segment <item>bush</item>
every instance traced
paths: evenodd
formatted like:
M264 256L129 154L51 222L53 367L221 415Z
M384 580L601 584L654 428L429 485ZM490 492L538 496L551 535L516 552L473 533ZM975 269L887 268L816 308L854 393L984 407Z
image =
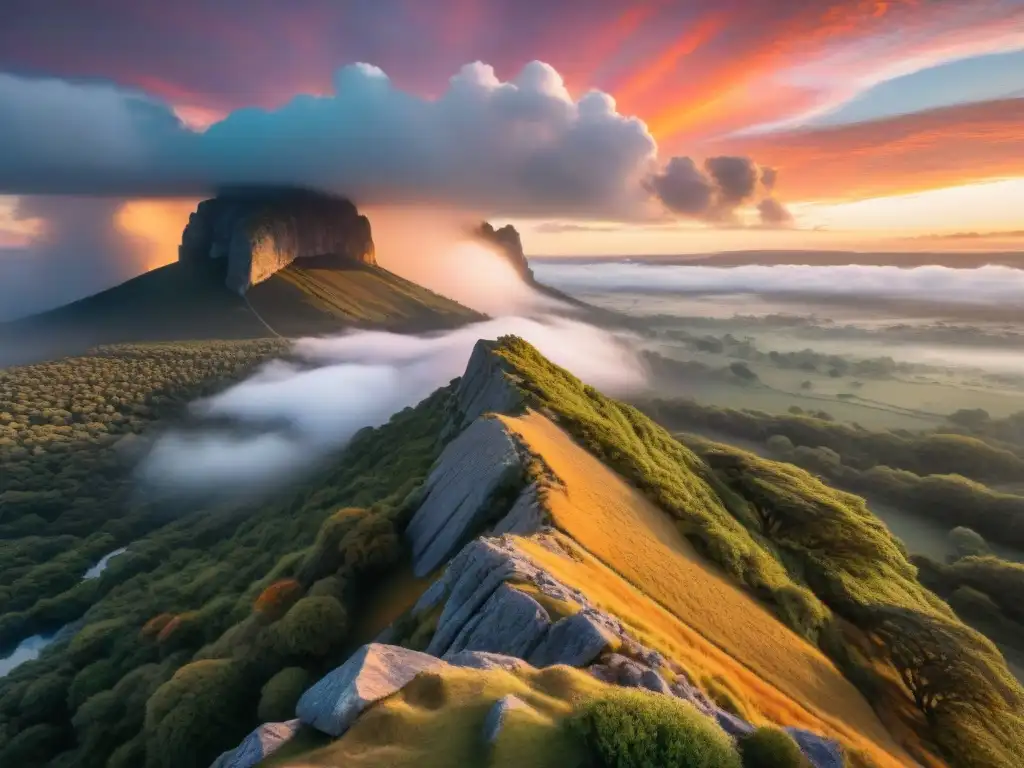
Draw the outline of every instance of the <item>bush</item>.
M348 618L345 610L336 598L326 597L303 597L276 623L266 630L270 635L272 648L283 656L291 658L323 657L342 643L348 633Z
M972 556L982 556L990 554L989 548L984 538L973 529L963 526L957 526L951 530L948 536L949 543L955 553L955 559Z
M740 741L740 747L743 768L801 768L808 764L796 741L787 732L771 727L761 727Z
M260 594L254 605L254 610L270 622L275 621L284 615L302 595L302 586L296 579L282 579L271 584Z
M568 729L583 741L593 766L600 768L662 768L667 765L676 768L740 768L740 758L727 734L715 723L688 704L672 698L635 690L614 689L601 697L583 702L567 721Z
M262 687L258 710L258 719L264 722L271 722L288 720L295 717L295 708L298 700L310 683L310 676L308 672L300 667L287 667L276 674Z
M220 752L236 743L246 733L247 725L243 705L247 698L246 678L235 664L228 660L205 660L188 664L177 671L173 677L154 692L146 706L145 729L147 744L147 766L153 768L206 768Z

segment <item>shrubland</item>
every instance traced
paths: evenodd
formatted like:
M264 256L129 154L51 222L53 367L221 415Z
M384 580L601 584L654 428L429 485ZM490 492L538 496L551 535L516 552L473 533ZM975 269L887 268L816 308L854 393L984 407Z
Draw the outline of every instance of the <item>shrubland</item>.
M55 628L80 615L104 587L96 581L80 582L85 571L105 554L168 522L167 515L139 501L132 493L131 464L146 429L157 420L179 415L189 401L211 394L251 371L256 364L283 350L283 341L262 340L133 345L100 347L88 355L0 371L0 547L0 604L5 608L0 623L0 649L25 636Z
M763 443L776 457L800 466L845 489L890 503L907 512L934 519L948 526L966 526L1004 544L1024 549L1024 497L993 489L981 482L1024 478L1024 462L1008 450L966 435L899 432L876 432L803 414L772 415L761 412L709 407L681 400L644 402L639 406L651 417L670 428L700 433L704 430Z
M451 390L444 387L415 408L405 408L380 428L362 430L329 466L294 489L246 506L201 506L137 539L96 581L103 587L92 602L83 601L81 627L70 642L56 643L38 660L21 665L0 681L0 764L71 766L208 766L221 750L234 746L265 714L285 712L306 685L346 658L353 617L362 612L364 589L406 557L399 534L406 522L409 495L419 486L444 443L439 439Z

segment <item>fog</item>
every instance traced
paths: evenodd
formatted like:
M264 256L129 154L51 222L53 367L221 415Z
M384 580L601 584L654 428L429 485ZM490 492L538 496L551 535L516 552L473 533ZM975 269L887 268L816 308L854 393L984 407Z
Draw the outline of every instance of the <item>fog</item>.
M549 316L535 317L507 316L436 335L412 336L381 332L353 332L334 337L298 340L293 347L296 362L273 361L244 382L192 406L193 416L209 424L230 421L231 427L220 426L168 433L159 438L140 466L139 478L146 486L165 492L212 492L267 489L317 464L325 455L344 445L360 428L384 424L393 413L418 402L463 372L476 341L514 333L535 345L542 354L608 394L626 395L645 386L644 372L627 339L571 319Z
M750 293L764 295L823 296L987 305L993 303L1024 306L1024 271L1001 266L985 266L974 269L956 269L940 266L924 266L908 269L891 266L860 266L756 265L736 267L665 265L618 262L595 264L535 263L532 268L540 281L570 292L630 292L712 294Z
M546 309L569 310L566 306L533 290L521 280L509 262L492 246L480 241L471 233L484 219L471 213L424 207L386 207L366 210L371 225L378 263L384 268L473 309L494 316L524 314Z

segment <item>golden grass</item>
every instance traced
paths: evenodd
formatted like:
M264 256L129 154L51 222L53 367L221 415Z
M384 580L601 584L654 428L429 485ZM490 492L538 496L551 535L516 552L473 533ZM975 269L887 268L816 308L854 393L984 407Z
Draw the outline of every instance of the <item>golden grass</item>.
M528 538L521 540L522 547L559 578L583 590L597 604L621 617L644 640L678 661L696 677L730 679L738 696L755 707L768 722L804 727L834 737L869 754L881 766L907 764L908 758L857 690L820 651L788 629L766 609L698 555L665 514L544 416L532 412L520 417L501 417L562 481L548 490L546 500L555 526L572 538L559 537L567 549L576 541L586 550L578 558L561 557Z
M308 752L286 765L409 768L474 767L515 768L578 768L584 761L580 745L557 725L571 712L573 699L597 696L606 686L585 673L565 667L552 667L541 670L528 670L515 674L500 670L486 671L453 668L419 675L402 690L368 709L342 738L325 747ZM519 697L529 708L512 711L494 746L489 748L483 737L485 718L495 702L507 693Z

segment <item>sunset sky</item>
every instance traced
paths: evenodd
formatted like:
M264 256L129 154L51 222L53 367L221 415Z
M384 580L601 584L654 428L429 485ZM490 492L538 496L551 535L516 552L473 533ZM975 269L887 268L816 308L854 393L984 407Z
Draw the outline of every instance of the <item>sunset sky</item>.
M3 122L13 117L15 149L31 139L45 161L49 142L64 141L19 115L44 115L55 132L103 109L103 102L70 96L32 106L32 96L60 80L75 88L111 83L121 91L141 91L170 108L188 131L235 137L217 151L231 154L258 108L302 115L292 98L301 93L330 98L345 81L338 69L362 61L386 72L390 90L443 104L454 103L449 79L473 61L492 65L496 83L515 82L529 61L545 61L563 78L571 105L593 88L614 97L620 135L631 117L640 118L656 145L656 155L637 145L629 160L667 167L670 157L692 158L694 165L676 169L705 180L707 157L742 156L772 175L728 205L692 215L688 204L673 204L673 190L650 181L667 208L655 214L582 199L551 210L481 193L483 214L519 225L531 254L649 254L759 248L935 250L1023 248L1024 219L1024 0L565 0L545 3L522 0L180 0L170 3L141 0L55 0L6 5L0 35L0 86L0 141L6 138ZM46 217L27 213L18 193L92 194L83 176L36 184L50 166L26 163L25 172L0 183L0 249L25 247L47 225ZM116 210L116 226L142 236L176 228L198 195L176 177L161 186L115 184L118 196L162 199L124 204ZM610 133L569 145L565 152L601 152ZM425 182L395 202L429 202L430 188ZM97 183L110 177L107 166L95 166ZM492 82L477 69L470 79ZM755 208L767 197L770 212Z

